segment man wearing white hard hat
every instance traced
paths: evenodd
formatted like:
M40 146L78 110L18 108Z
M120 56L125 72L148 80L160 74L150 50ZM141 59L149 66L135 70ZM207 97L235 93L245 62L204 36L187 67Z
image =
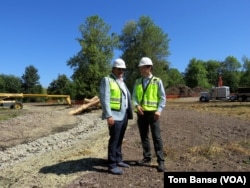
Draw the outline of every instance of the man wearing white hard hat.
M100 99L103 112L102 115L102 119L106 119L108 126L109 130L108 153L108 172L113 174L120 175L124 173L120 167L130 168L128 167L130 166L123 161L122 152L122 144L128 122L128 119L133 119L133 113L131 101L131 95L126 85L123 80L124 73L126 66L124 60L118 58L113 62L111 74L105 77L101 80L100 89Z
M140 165L144 165L150 163L152 159L151 147L149 137L149 128L150 128L152 136L154 147L155 152L157 159L158 166L157 168L158 172L165 172L165 161L163 147L163 142L161 136L160 124L159 120L161 113L164 108L166 104L166 96L162 81L160 78L153 76L152 71L153 64L151 59L147 57L143 57L140 61L138 66L140 71L141 77L136 80L134 85L132 97L135 108L135 112L137 113L137 122L139 130L143 151L143 159L137 162Z

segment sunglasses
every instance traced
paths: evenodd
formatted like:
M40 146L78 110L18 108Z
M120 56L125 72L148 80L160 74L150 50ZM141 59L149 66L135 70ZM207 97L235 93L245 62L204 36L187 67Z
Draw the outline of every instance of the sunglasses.
M125 71L125 69L121 68L115 68L119 71Z

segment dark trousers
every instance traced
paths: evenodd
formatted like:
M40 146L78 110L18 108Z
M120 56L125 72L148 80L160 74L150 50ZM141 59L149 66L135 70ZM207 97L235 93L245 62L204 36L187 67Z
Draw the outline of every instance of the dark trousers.
M115 124L111 127L109 127L109 136L110 136L108 144L108 166L109 168L113 168L117 167L117 163L121 162L123 160L122 157L122 144L125 133L127 126L128 122L127 113L122 121L115 121Z
M137 114L138 116L137 122L139 130L141 140L143 149L143 157L149 159L151 159L152 158L150 142L149 135L149 126L151 131L153 142L154 148L158 163L164 163L165 159L164 160L163 144L161 136L161 133L159 120L155 121L154 118L154 112L148 112L144 111L144 115L141 115Z

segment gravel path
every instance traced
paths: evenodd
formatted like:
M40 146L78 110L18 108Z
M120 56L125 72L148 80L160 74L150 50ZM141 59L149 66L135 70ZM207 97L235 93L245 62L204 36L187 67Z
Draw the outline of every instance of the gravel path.
M106 122L102 121L96 116L100 115L96 113L89 113L91 114L78 116L79 121L78 126L65 132L58 133L37 139L37 140L30 142L26 144L21 144L14 147L9 148L4 151L0 151L0 169L4 169L10 165L13 165L22 161L28 160L34 156L39 155L53 151L59 150L65 148L71 147L78 142L82 142L87 139L91 136L96 134L96 132L101 132L106 130Z
M36 187L51 187L62 186L71 181L78 176L81 172L66 176L61 176L56 178L47 173L41 173L46 166L52 166L59 162L74 160L79 160L85 158L96 156L97 157L106 157L106 145L108 137L106 121L101 120L100 116L101 114L101 110L97 110L92 113L83 114L75 116L75 127L68 130L42 137L24 144L19 144L13 147L0 151L0 187L32 187L32 185ZM13 126L13 122L19 122L18 127L22 127L25 129L28 125L30 132L34 133L41 129L36 130L37 126L35 122L38 122L43 125L48 124L47 126L53 126L58 125L57 121L61 122L62 121L67 122L68 113L70 109L60 109L48 110L48 108L32 109L33 113L27 113L16 118L4 121L1 121L0 127L5 127L6 130L8 126ZM64 167L62 164L61 170L64 171L64 168L68 168L66 163ZM11 137L11 131L9 131L9 137ZM72 169L76 169L73 165ZM2 128L1 131L5 131Z

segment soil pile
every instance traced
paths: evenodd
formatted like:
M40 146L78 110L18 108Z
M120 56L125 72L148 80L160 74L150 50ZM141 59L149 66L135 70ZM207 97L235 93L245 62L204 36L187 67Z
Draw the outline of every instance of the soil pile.
M174 98L175 95L175 99L177 97L195 97L199 96L201 91L206 91L203 88L199 87L191 88L187 86L183 85L178 85L180 86L171 87L166 90L166 93L169 98Z

